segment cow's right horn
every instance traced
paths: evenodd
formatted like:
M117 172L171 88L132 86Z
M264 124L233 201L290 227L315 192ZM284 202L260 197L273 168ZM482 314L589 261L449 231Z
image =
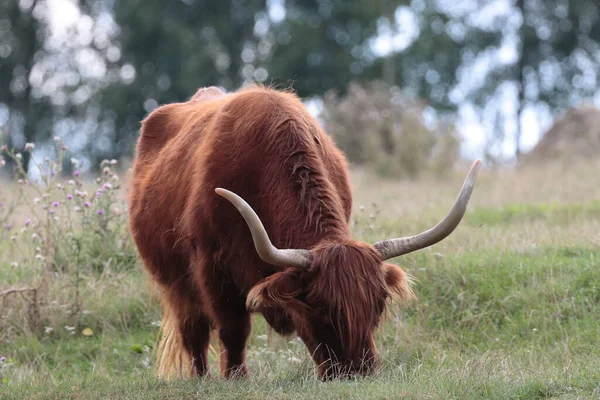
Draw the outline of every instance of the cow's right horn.
M243 217L250 229L256 249L260 257L266 262L276 265L284 266L309 267L312 258L310 251L301 249L279 249L273 246L261 221L257 215L248 203L238 195L228 190L216 187L215 192L226 199L233 204Z
M414 236L386 240L375 243L374 246L381 255L382 260L386 260L395 257L428 247L446 238L457 227L465 213L476 179L482 160L478 158L473 164L469 171L462 188L452 208L443 220L439 222L436 226L426 231Z

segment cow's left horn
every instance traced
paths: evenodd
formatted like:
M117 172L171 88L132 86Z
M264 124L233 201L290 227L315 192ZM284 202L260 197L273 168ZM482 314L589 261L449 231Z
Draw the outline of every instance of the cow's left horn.
M215 192L226 199L233 204L245 220L250 229L254 241L255 247L260 257L266 262L276 265L285 266L308 267L311 262L311 255L310 251L301 249L278 249L273 246L261 221L249 204L238 195L225 189L217 188Z
M472 192L481 163L481 159L477 159L473 164L469 172L457 199L452 208L445 218L434 227L424 232L414 236L386 240L375 243L374 246L379 252L383 260L385 260L428 247L442 240L452 233L460 222L465 212Z

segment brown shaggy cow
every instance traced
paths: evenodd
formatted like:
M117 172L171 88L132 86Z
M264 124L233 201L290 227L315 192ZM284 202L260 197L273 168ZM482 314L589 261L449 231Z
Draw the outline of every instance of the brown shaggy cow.
M262 87L252 87L228 94L212 87L199 90L189 102L165 105L155 110L143 121L133 171L130 205L132 233L145 266L160 290L164 313L158 363L158 376L178 374L204 375L208 372L207 353L211 331L215 330L221 342L221 374L226 377L246 374L245 347L251 328L251 312L260 312L276 332L286 336L296 332L308 348L323 378L370 374L378 364L374 333L389 297L405 302L413 296L409 279L400 267L383 262L388 259L432 245L449 235L459 223L465 211L480 163L476 161L452 210L437 226L417 236L387 240L372 245L352 240L349 224L352 201L346 160L295 95Z

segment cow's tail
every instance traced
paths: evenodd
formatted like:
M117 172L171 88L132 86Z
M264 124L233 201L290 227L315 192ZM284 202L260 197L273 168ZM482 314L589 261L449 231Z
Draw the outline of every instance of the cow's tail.
M168 379L189 377L192 376L192 361L187 351L184 346L178 326L179 326L176 314L169 305L163 303L163 317L159 333L159 342L157 348L157 357L156 370L158 378Z

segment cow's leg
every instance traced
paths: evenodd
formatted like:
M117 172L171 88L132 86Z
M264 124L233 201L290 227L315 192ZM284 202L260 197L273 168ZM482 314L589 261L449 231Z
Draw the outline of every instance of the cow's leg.
M191 361L191 371L193 375L202 376L206 375L209 371L208 360L207 356L211 330L210 321L204 313L202 307L201 297L198 293L196 288L192 287L187 281L182 281L177 284L173 284L163 291L167 296L167 306L171 314L174 318L174 327L178 330L178 334L184 351L188 354Z
M191 356L195 374L198 376L204 376L209 372L207 355L210 337L210 324L207 318L203 315L196 315L183 321L180 325L180 330L183 343L186 349Z
M221 345L220 366L221 375L226 378L241 377L246 376L248 371L245 362L245 347L251 328L250 314L247 312L244 301L232 293L235 297L230 297L228 302L226 297L221 298L224 301L222 305L218 323L218 333Z
M208 257L204 254L198 253L191 269L192 277L203 296L203 300L206 310L217 331L221 346L220 365L220 372L223 377L228 378L248 375L245 363L245 347L251 328L250 315L246 309L245 299L239 295L239 290L225 272L231 270L227 267L211 261L218 257L212 255Z

